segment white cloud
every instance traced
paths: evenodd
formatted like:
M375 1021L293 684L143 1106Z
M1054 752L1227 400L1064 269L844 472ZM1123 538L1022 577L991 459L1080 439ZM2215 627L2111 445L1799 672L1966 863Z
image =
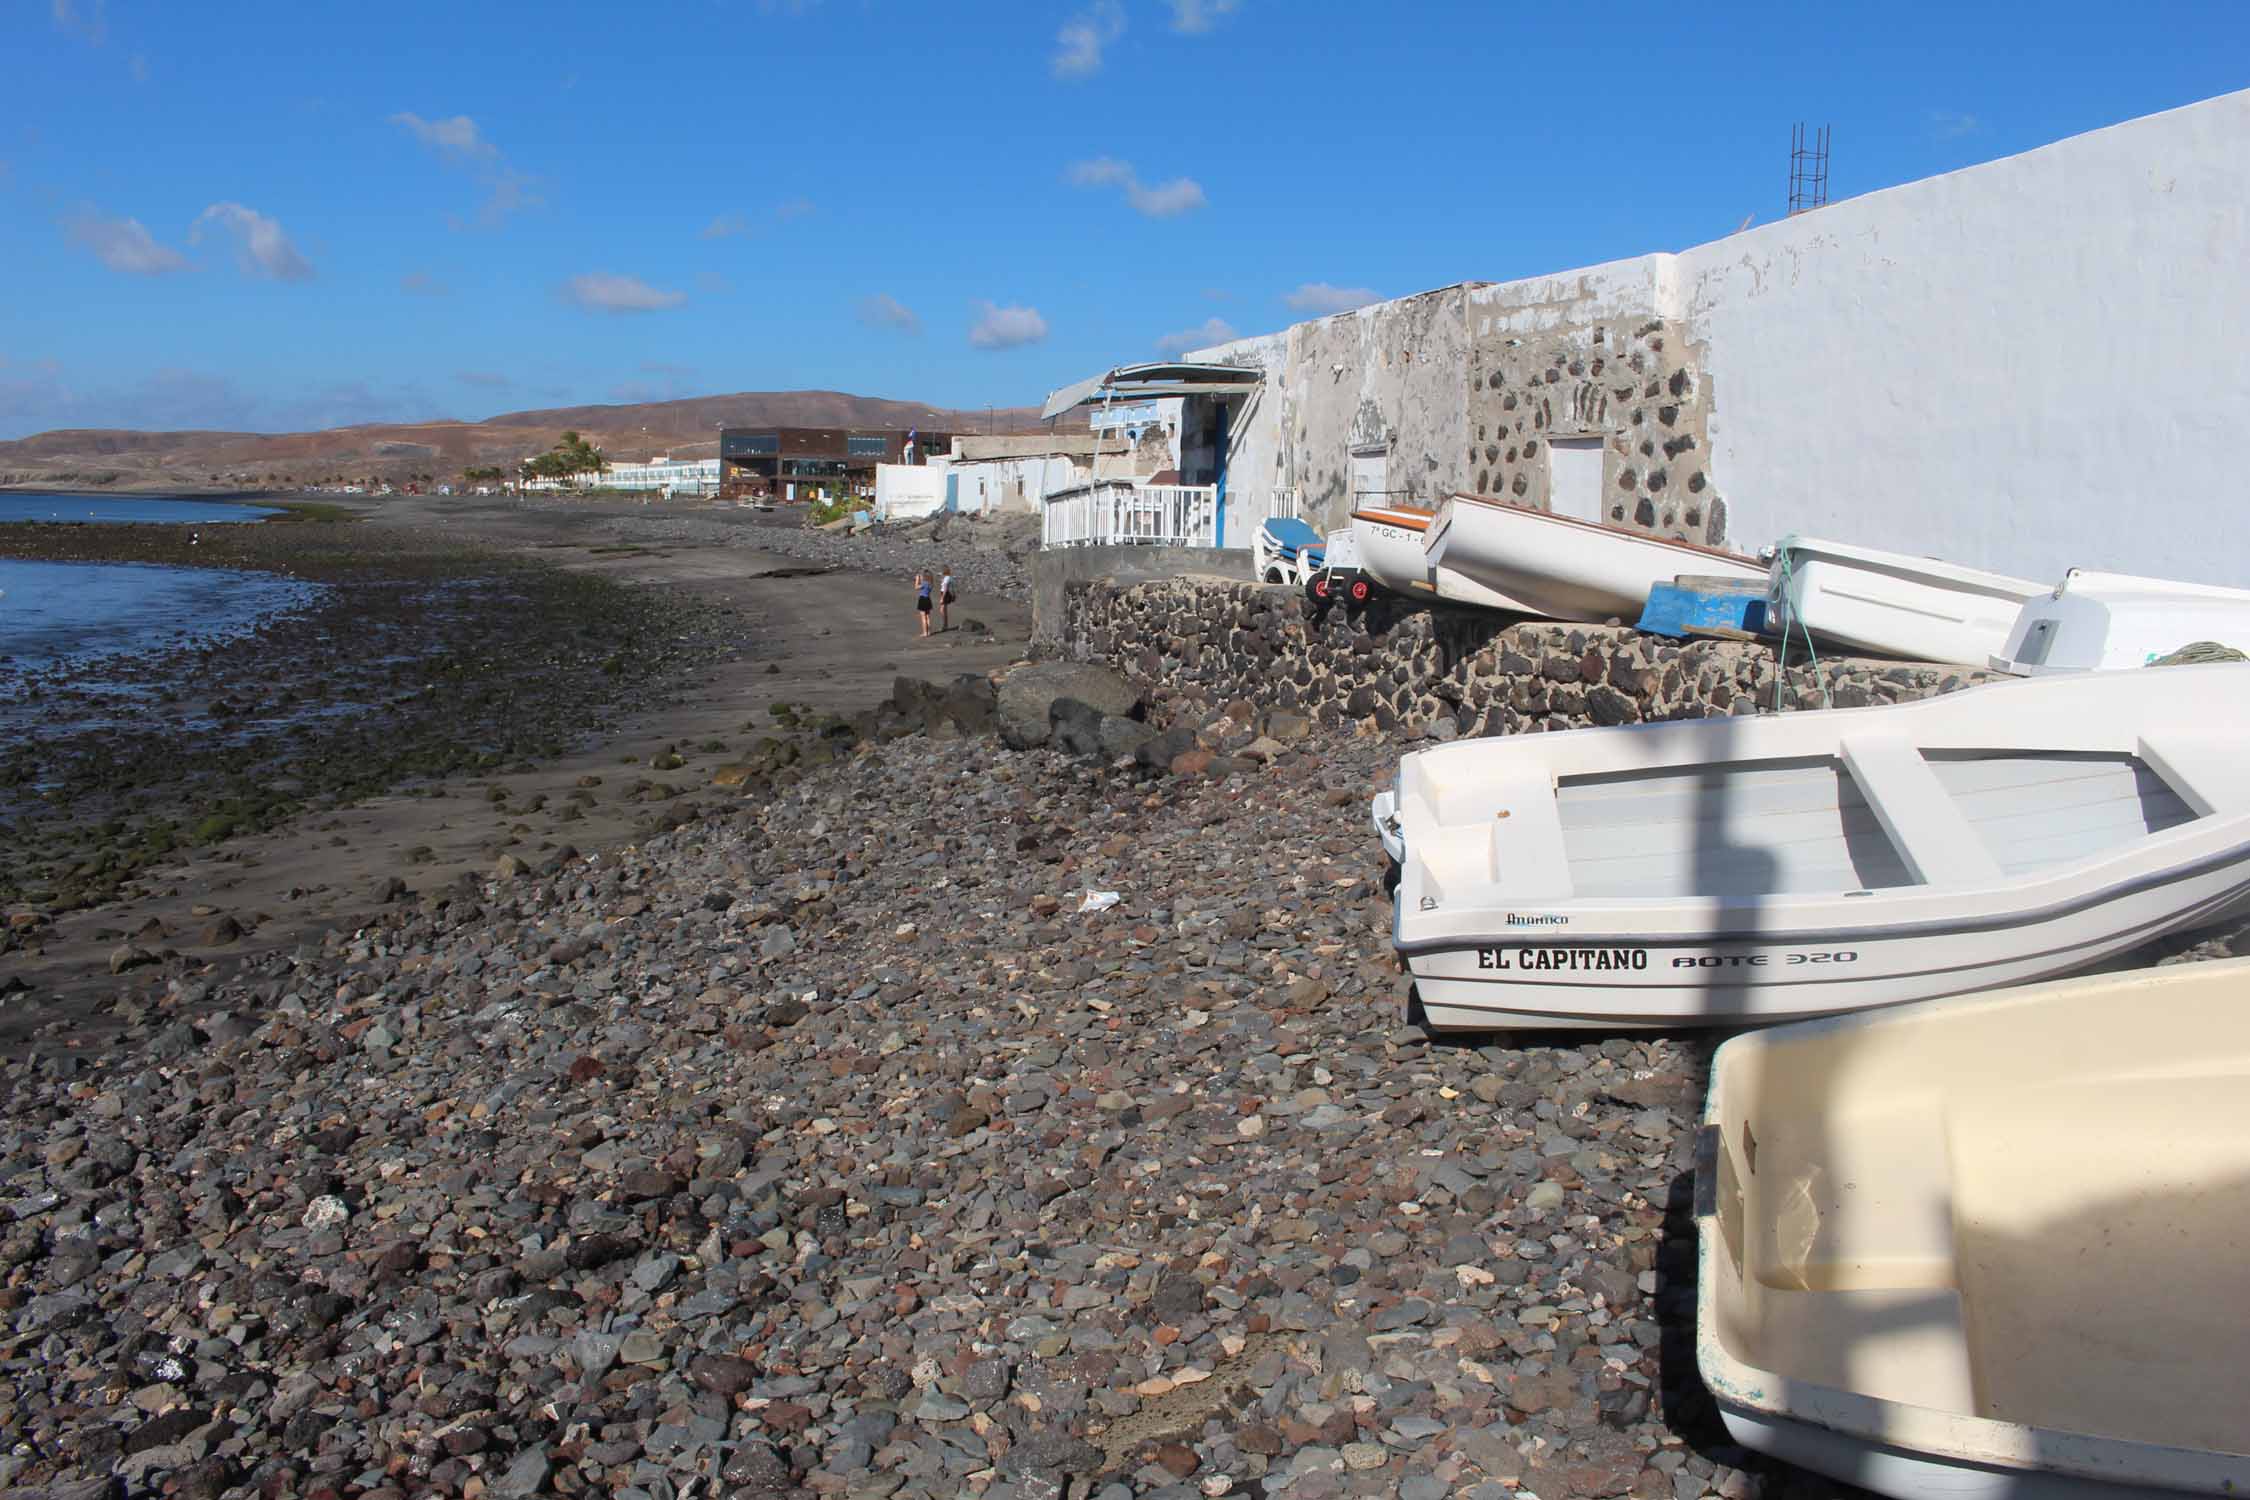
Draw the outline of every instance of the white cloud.
M474 120L465 114L443 119L425 119L414 113L401 111L390 116L388 122L405 127L422 142L443 154L465 160L481 161L496 160L499 154L496 147L483 137Z
M605 273L588 273L569 278L560 291L564 299L586 310L611 313L638 313L677 307L687 300L684 293L654 288L638 277Z
M236 236L238 243L237 264L245 273L275 280L297 281L313 279L316 271L292 245L276 220L238 203L224 202L211 205L197 219L190 233L190 243L200 243L206 224L214 224Z
M1066 22L1057 33L1057 46L1051 62L1051 70L1058 79L1088 76L1100 70L1105 49L1123 34L1126 22L1121 0L1096 0L1093 4Z
M403 127L447 161L472 173L487 192L475 222L487 228L496 226L510 214L541 204L538 179L511 166L494 143L484 136L474 120L465 114L439 119L426 119L414 113L401 111L388 117L390 123ZM465 227L458 218L452 219L453 228Z
M998 350L1014 348L1043 341L1049 332L1047 322L1036 309L1019 305L998 306L989 301L981 300L972 304L979 314L968 335L968 342L975 348Z
M52 0L51 12L54 23L58 28L77 34L90 45L101 46L107 41L106 0L93 0L82 8L75 0Z
M1108 157L1073 163L1066 172L1067 181L1082 187L1117 186L1135 210L1145 216L1159 218L1175 217L1206 205L1207 198L1199 183L1192 179L1183 177L1152 185L1142 183L1131 163Z
M818 212L818 206L812 200L800 196L784 200L754 221L740 212L722 213L714 216L698 236L704 239L720 239L757 233L768 220L774 225L784 225L810 216Z
M1283 300L1290 308L1319 315L1328 315L1352 310L1380 300L1375 292L1365 287L1342 287L1323 282L1309 282L1284 295Z
M1211 30L1217 19L1233 12L1238 8L1240 0L1167 0L1173 14L1172 30L1186 34L1201 34Z
M913 311L888 294L874 294L861 300L857 310L860 321L870 326L891 328L916 335L922 330L920 320Z
M64 223L71 240L89 250L108 268L125 274L156 275L188 269L189 263L184 255L155 241L142 224L135 218L105 218L88 207L75 211Z
M131 55L128 62L128 71L135 82L144 84L148 81L150 69L146 54L137 52Z
M1940 139L1953 139L1977 133L1984 128L1984 122L1976 114L1940 108L1930 111L1930 127L1934 135Z
M1155 342L1159 353L1175 356L1194 350L1226 343L1237 337L1237 330L1223 319L1213 315L1198 327L1164 335Z
M400 289L408 294L434 297L449 295L452 289L427 271L415 271L401 277Z
M456 379L462 383L483 388L498 389L508 389L514 385L512 378L502 373L471 370L464 370L456 373Z

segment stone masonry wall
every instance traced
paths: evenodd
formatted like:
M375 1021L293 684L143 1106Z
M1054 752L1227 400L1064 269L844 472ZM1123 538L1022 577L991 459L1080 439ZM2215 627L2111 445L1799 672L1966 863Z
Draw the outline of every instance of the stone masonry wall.
M1519 334L1503 319L1478 334L1469 380L1470 477L1474 491L1551 509L1546 442L1558 438L1597 438L1603 443L1603 521L1714 546L1726 540L1725 508L1707 476L1709 383L1681 327L1664 319L1634 315L1601 319L1569 318L1559 328Z
M1356 722L1405 738L1440 739L1758 712L1775 704L1775 652L1768 644L1705 640L1676 642L1623 627L1508 622L1489 612L1379 600L1355 619L1338 607L1317 620L1293 589L1208 581L1173 581L1116 588L1099 584L1071 589L1063 647L1069 657L1108 663L1133 680L1165 715L1176 719L1232 700L1296 709L1333 728ZM1923 698L1995 678L1996 674L1964 668L1824 656L1817 671L1793 664L1782 685L1783 708L1857 707Z

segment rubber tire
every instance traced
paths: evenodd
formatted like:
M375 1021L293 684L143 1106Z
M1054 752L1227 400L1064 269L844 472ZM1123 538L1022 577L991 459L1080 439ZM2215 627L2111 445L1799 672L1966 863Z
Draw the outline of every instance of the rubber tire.
M1367 579L1358 578L1353 580L1349 586L1348 595L1350 602L1356 605L1365 605L1372 596L1372 588Z

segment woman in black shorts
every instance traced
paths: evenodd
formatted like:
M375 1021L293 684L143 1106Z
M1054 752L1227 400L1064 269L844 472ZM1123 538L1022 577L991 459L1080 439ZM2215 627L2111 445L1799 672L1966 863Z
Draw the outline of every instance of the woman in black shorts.
M931 633L932 587L928 574L919 571L915 577L916 605L920 623L920 637L927 638Z

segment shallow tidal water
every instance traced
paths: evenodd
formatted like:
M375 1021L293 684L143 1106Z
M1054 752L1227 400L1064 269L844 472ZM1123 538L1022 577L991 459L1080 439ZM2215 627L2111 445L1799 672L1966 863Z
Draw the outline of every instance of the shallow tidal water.
M206 646L247 633L275 612L308 607L326 591L323 585L247 571L136 564L16 561L0 558L0 674L46 671L104 657Z
M221 524L259 521L278 512L271 507L215 501L78 495L28 491L0 494L0 523L41 522L68 523Z
M243 634L277 611L305 607L321 597L321 586L249 571L138 564L0 560L0 696L6 696L6 677L90 663L99 658L205 646ZM224 525L261 520L276 513L273 508L227 502L24 492L0 494L0 523Z

